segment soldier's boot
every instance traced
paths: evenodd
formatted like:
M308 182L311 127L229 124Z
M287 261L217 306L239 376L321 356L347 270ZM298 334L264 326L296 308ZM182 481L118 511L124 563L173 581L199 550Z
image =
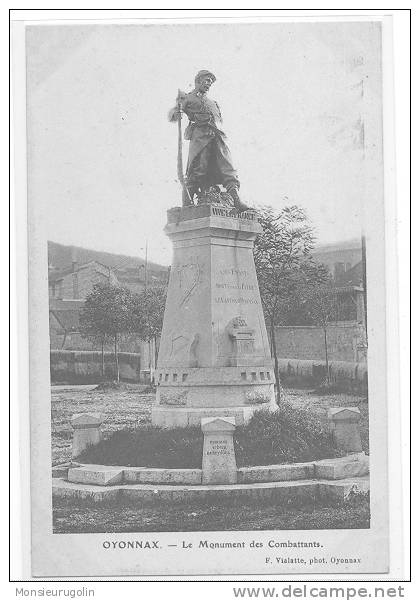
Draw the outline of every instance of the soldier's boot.
M246 211L253 211L253 209L241 201L238 192L237 188L232 188L228 190L228 192L232 198L234 203L234 212L237 214L242 213Z

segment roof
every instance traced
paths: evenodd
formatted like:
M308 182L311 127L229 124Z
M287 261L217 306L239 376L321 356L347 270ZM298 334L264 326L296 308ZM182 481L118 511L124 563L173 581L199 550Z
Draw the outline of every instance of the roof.
M361 239L355 238L356 239L347 240L339 242L330 243L319 245L315 247L312 254L337 251L348 250L361 250L362 246Z
M83 308L85 304L85 300L72 299L66 300L50 298L49 301L49 306L50 310L58 311L66 311L79 310Z
M339 286L361 286L363 281L363 276L362 261L360 261L352 267L343 273L337 278L336 283Z
M72 273L76 273L81 270L86 268L88 266L93 264L95 265L99 265L103 267L107 270L111 270L108 266L95 260L92 260L85 263L77 265L77 269L71 266L59 271L54 271L50 272L48 277L50 282L58 281L62 279L67 275L69 275Z

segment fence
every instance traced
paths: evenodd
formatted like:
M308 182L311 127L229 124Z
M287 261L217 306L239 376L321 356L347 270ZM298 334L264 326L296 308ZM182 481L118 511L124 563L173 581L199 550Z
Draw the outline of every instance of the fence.
M326 373L326 366L322 361L293 359L279 359L279 370L281 382L287 387L315 387L320 385L325 381ZM339 361L333 361L329 364L330 382L343 392L349 392L361 394L368 394L368 373L366 363L359 363Z
M96 351L50 351L51 382L56 383L83 384L98 383L102 380L101 365L101 353ZM325 380L326 370L325 365L321 360L279 359L279 369L281 381L285 386L294 387L306 387L317 386ZM340 390L362 394L367 394L368 386L367 364L338 361L332 361L330 365L330 379ZM120 375L121 381L150 384L150 373L146 366L142 367L139 354L119 352ZM109 379L115 378L115 365L113 353L106 352L105 357L105 377Z

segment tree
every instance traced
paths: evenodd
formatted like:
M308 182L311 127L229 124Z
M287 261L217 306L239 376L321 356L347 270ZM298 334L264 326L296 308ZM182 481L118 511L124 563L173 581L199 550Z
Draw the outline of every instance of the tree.
M118 353L119 342L121 335L130 331L130 314L132 294L129 290L108 284L99 283L94 285L92 292L88 295L80 317L81 336L89 339L95 343L100 343L102 352L102 375L104 375L104 344L108 342L113 342L116 377L118 383L120 380L120 375Z
M150 346L150 341L154 341L155 355L157 350L157 340L161 333L162 329L167 290L167 288L162 286L147 289L141 293L132 295L130 311L131 315L131 324L130 329L133 333L137 333L141 339L147 341Z
M286 323L300 301L301 292L310 284L326 282L328 275L327 267L315 262L310 253L314 246L315 237L313 228L310 224L304 210L296 205L292 205L284 208L278 212L269 207L264 207L260 210L259 219L263 229L262 234L257 237L254 247L254 256L262 303L266 321L268 325L273 358L277 392L277 402L280 403L281 390L275 334L275 327Z
M326 374L325 383L328 387L330 383L330 374L328 350L328 340L327 333L330 322L335 320L337 313L337 298L331 282L324 285L317 285L309 287L306 296L307 313L311 319L313 324L317 325L323 329L324 337L324 346L326 369Z

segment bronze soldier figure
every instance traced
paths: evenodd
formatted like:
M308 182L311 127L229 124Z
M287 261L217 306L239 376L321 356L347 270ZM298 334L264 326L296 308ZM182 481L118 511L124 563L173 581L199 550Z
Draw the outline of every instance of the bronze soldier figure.
M183 197L183 206L194 204L194 196L204 193L212 187L222 184L233 200L234 207L237 212L242 212L251 209L240 200L238 192L240 184L236 171L233 166L230 152L226 142L226 135L216 124L223 122L218 103L207 96L207 92L217 78L209 70L200 70L195 79L195 87L193 91L180 97L178 107L171 111L169 117L172 122L179 119L183 112L189 117L189 123L183 136L190 141L185 186Z

